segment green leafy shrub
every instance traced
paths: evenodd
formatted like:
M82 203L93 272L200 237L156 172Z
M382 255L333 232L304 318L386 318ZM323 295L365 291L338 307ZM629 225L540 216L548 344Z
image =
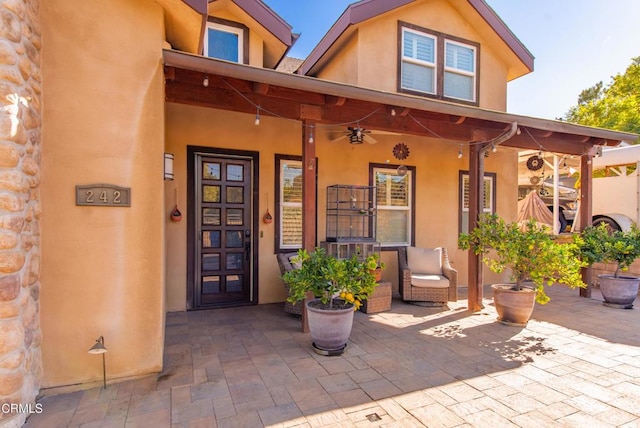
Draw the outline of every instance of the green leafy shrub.
M591 264L598 262L615 262L617 265L614 277L618 278L621 271L626 271L631 264L640 257L640 230L635 224L628 232L618 231L611 231L606 224L602 223L597 226L588 226L578 235L575 241L580 248L582 258L586 263Z
M550 300L544 291L545 286L558 283L571 287L587 287L582 280L581 269L588 264L580 258L580 248L575 242L563 243L555 242L545 226L532 220L522 225L515 223L507 223L495 214L483 214L475 227L469 234L460 234L458 241L458 247L464 250L471 250L477 255L482 255L482 260L493 272L500 273L509 268L514 282L514 289L521 290L525 282L531 282L536 290L536 302L543 304Z
M369 266L378 265L376 257L372 255L360 261L356 255L348 259L338 259L328 254L324 248L316 248L311 254L305 250L299 250L298 254L292 261L299 268L286 272L283 276L283 280L290 286L290 294L287 300L292 303L304 300L310 291L315 297L320 299L327 309L342 308L346 305L353 305L356 310L362 305L362 301L366 300L373 292L377 284Z

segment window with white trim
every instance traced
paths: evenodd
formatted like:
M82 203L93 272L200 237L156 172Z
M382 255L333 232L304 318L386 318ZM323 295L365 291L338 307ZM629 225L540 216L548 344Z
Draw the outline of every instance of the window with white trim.
M445 40L445 47L444 87L443 94L446 97L459 99L467 101L474 101L476 80L475 75L475 48L471 46L449 40Z
M279 171L278 180L278 199L277 226L276 228L279 232L277 238L277 249L296 249L301 248L302 244L302 161L298 158L296 159L276 156L276 163Z
M246 63L246 57L247 55L246 48L248 44L248 30L246 26L230 21L209 17L205 30L204 45L204 56L240 63Z
M470 180L468 171L460 171L459 175L460 187L460 216L459 229L460 233L468 233L469 215L469 202ZM496 173L485 173L484 178L484 184L483 213L487 213L494 214L496 210Z
M436 38L404 27L403 31L402 44L401 86L403 88L431 94L436 94Z
M479 44L452 36L415 26L404 22L399 22L400 49L398 91L423 95L440 99L468 103L477 105L478 95L477 81L478 77L478 70Z
M393 168L371 165L373 185L377 186L377 224L376 239L383 246L401 246L412 245L414 210L414 203L415 167Z

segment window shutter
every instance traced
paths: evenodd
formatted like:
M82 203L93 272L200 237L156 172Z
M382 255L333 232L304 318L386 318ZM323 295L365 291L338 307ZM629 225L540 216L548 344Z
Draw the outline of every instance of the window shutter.
M281 199L281 245L284 247L300 247L302 244L302 171L301 162L297 161L285 161L282 166Z

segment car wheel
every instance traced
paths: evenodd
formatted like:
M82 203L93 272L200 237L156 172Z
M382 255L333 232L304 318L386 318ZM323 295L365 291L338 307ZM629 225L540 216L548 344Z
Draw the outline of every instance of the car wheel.
M618 231L622 231L619 225L613 220L609 218L598 218L594 220L593 219L592 226L597 227L601 224L605 224L607 228L610 232Z

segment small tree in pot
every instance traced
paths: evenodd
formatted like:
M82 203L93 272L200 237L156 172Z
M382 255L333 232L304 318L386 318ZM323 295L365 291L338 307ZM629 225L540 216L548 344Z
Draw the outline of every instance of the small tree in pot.
M350 335L353 319L353 314L373 292L377 284L374 275L370 269L371 265L378 262L373 255L361 260L355 255L348 259L339 259L327 254L325 249L317 248L311 253L301 249L292 261L297 268L283 274L283 280L290 286L290 294L287 300L292 303L304 300L310 292L316 297L306 303L310 331L316 351L325 355L338 355L342 353Z
M494 301L500 322L522 325L526 324L533 310L535 301L544 305L550 300L545 291L545 286L558 283L571 287L586 287L581 277L581 268L587 265L579 257L579 247L574 243L560 243L555 241L543 225L531 220L522 225L517 223L507 223L495 214L486 214L481 216L475 228L467 234L460 234L458 242L459 249L471 250L477 255L482 255L483 262L494 272L499 273L510 268L513 284L497 284L492 286L494 293Z
M628 231L611 231L605 223L597 226L589 226L584 229L576 240L581 250L581 254L586 263L591 264L598 262L611 263L616 263L616 269L613 275L607 274L598 275L601 292L606 306L629 309L633 306L640 284L640 278L627 275L621 275L621 272L626 271L633 262L640 257L640 229L635 225Z

